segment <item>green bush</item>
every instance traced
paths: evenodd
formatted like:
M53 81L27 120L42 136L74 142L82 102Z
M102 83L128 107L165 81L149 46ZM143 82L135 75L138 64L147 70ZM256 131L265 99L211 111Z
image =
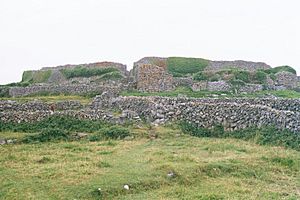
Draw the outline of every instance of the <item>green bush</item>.
M193 79L197 81L201 81L208 80L209 77L204 73L202 72L196 72L198 73L194 74Z
M0 131L26 132L32 133L37 132L39 132L44 129L51 129L56 128L67 131L80 132L94 132L99 130L108 126L109 124L100 121L84 120L66 116L55 116L55 115L48 118L38 122L32 123L25 122L19 123L5 123L1 121L0 122Z
M174 57L169 57L167 60L167 68L169 72L175 76L176 76L179 74L185 75L188 74L193 74L204 70L208 65L208 61L204 59L198 58L192 58Z
M9 93L9 88L7 87L0 87L0 97L9 97L10 96Z
M216 74L209 78L209 81L214 82L219 81L220 77L218 74Z
M254 81L260 84L264 84L266 81L267 77L267 73L266 73L263 71L259 70L255 72L254 77L253 76Z
M90 135L88 139L90 139L88 140L92 142L99 141L100 141L104 139L102 133L100 132L96 132L98 133L95 133L91 135Z
M54 128L50 128L52 129L43 129L40 134L27 136L21 142L28 143L45 142L56 141L65 140L65 141L69 139L69 135L64 131L60 129Z
M109 139L123 139L128 136L130 136L130 133L128 129L126 128L125 128L118 126L114 126L104 129L102 133L104 138Z
M235 79L240 80L246 83L249 83L250 81L250 73L249 71L239 70L233 70L233 72Z
M95 141L99 141L107 139L123 139L126 137L131 135L129 130L126 128L118 126L112 126L100 130L100 131L89 136L89 141L93 142Z
M62 69L61 71L64 76L68 79L76 77L85 77L100 76L109 73L118 71L118 69L114 68L94 68L80 67L81 66L71 69Z
M211 129L207 129L198 127L194 124L186 122L181 122L179 125L182 131L187 134L198 137L207 137L228 138L226 137L253 141L261 145L268 145L281 146L294 149L300 151L300 133L294 133L290 131L286 130L281 130L274 127L268 127L256 128L256 127L233 131L232 132L224 131L224 128L222 126L218 125Z

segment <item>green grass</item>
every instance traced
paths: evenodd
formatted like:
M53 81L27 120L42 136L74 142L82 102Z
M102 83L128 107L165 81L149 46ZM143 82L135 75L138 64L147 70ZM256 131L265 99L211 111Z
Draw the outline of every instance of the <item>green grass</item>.
M289 72L295 74L297 74L296 70L293 68L289 66L278 66L280 67L275 67L270 69L264 70L266 73L271 74L276 74L276 73L284 71Z
M50 77L52 73L52 71L50 70L47 70L43 71L27 71L23 72L22 81L22 83L46 83Z
M118 69L114 68L95 68L79 67L75 67L77 68L69 69L62 69L61 71L64 76L68 79L76 77L87 77L96 76L100 76L105 74L114 72L119 71Z
M169 127L158 127L150 129L143 127L130 129L136 134L141 136L129 141L116 140L112 141L89 142L88 140L49 143L8 145L0 146L0 199L131 199L246 199L299 199L300 179L299 175L300 163L300 152L277 147L262 146L249 142L233 139L198 138L183 134L177 129ZM155 131L159 139L148 139L145 135L150 131ZM124 184L128 184L131 188L127 192L123 188ZM170 178L166 175L171 171L176 175ZM101 187L101 192L97 189Z
M280 130L274 127L264 127L258 128L254 127L241 130L229 131L225 131L221 125L216 125L211 129L201 128L196 126L196 124L191 123L183 121L184 122L180 122L179 126L184 133L194 136L199 137L203 137L226 138L234 138L252 141L258 144L265 145L282 146L288 148L294 149L300 151L300 132L295 133L287 130Z
M97 131L107 127L109 124L101 121L85 120L81 120L76 118L65 116L60 116L52 115L50 117L34 123L23 122L19 123L12 123L14 122L6 123L0 121L0 131L4 131L23 132L30 133L39 132L45 129L60 129L64 131L71 132L89 132L89 133Z
M240 94L236 94L229 92L218 92L204 91L206 90L200 91L192 91L192 89L187 87L179 87L174 90L175 91L161 92L155 92L151 93L147 92L131 91L125 91L121 93L121 95L126 96L159 96L172 97L176 97L179 95L184 95L188 97L200 98L205 97L210 97L213 95L219 95L218 98L237 97L250 97L248 98L264 97L272 95L277 97L288 98L300 98L300 92L292 91L294 90L269 91L266 90L254 93Z
M204 59L198 58L194 58L174 57L169 57L167 60L167 68L170 73L175 76L185 76L183 75L198 73L196 72L203 71L208 65L208 61Z

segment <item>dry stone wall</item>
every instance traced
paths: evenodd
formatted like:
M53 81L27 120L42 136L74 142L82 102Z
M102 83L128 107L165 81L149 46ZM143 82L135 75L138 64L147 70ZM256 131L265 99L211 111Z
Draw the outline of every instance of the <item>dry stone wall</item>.
M119 97L112 100L111 106L115 108L130 110L137 112L140 115L145 118L156 123L164 123L168 121L181 120L185 120L196 123L200 127L210 128L216 124L221 124L228 130L232 130L241 129L254 126L260 127L261 126L268 126L272 125L279 128L288 129L295 132L300 132L300 112L298 111L284 110L276 109L252 100L252 105L244 100L237 104L238 100L225 101L212 99L187 99L159 97ZM299 100L296 100L293 105L297 105L291 109L298 109L300 106ZM281 105L280 103L276 103L275 105ZM282 99L280 102L285 102Z
M38 102L19 103L8 101L0 101L0 120L4 122L32 122L44 119L52 115L66 115L75 117L81 119L102 120L106 120L111 122L120 123L130 120L137 121L144 119L151 123L158 124L180 120L184 120L195 123L200 127L210 128L217 124L223 125L226 130L236 130L250 127L273 126L283 129L287 129L300 134L300 99L248 99L244 98L228 99L213 99L207 98L203 99L191 98L144 97L119 97L110 93L106 93L96 97L90 106L83 106L78 103L62 103L61 109L53 111L48 103ZM111 113L117 109L123 112L117 117Z
M44 84L34 85L26 87L13 87L9 89L9 95L13 97L27 96L30 95L42 93L47 92L45 93L73 94L86 94L96 92L100 94L104 91L113 91L117 93L118 92L127 89L128 85L118 82L114 82L116 83L104 84L106 83L100 84L93 83L87 84Z
M286 72L282 71L284 72L280 72L276 74L275 73L276 79L276 85L282 86L288 89L292 89L297 87L298 86L298 82L297 77L295 74L288 72Z
M137 90L145 92L152 92L169 91L175 88L175 87L172 75L168 74L164 68L155 65L149 64L138 64L135 68L135 75L134 73L135 80L137 84Z

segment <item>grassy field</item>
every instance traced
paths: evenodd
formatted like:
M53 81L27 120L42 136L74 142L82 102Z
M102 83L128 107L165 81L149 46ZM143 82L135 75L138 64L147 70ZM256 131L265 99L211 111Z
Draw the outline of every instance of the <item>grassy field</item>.
M184 134L178 129L170 127L161 127L151 128L142 126L140 127L131 127L130 130L135 137L127 140L108 140L96 142L90 142L86 139L66 142L52 142L32 144L17 144L0 146L0 199L123 199L201 199L205 200L228 199L286 199L293 200L300 199L300 152L280 147L262 146L249 142L232 139L199 138ZM20 139L29 134L36 133L22 133L0 132L0 138L16 138ZM151 139L147 136L153 133L157 135L157 139ZM129 190L122 189L125 184L129 184ZM171 177L167 177L170 172L175 174ZM101 187L101 192L97 189Z

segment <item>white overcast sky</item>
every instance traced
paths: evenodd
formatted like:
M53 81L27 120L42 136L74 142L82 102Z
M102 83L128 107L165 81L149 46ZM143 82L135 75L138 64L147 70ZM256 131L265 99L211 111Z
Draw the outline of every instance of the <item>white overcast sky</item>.
M103 61L114 61L124 63L131 69L133 62L144 56L178 56L201 57L214 60L234 60L239 59L265 62L273 66L286 65L294 66L300 73L300 0L294 0L141 0L0 0L0 84L20 81L23 70L36 69L46 66L54 66L64 64L76 64Z

